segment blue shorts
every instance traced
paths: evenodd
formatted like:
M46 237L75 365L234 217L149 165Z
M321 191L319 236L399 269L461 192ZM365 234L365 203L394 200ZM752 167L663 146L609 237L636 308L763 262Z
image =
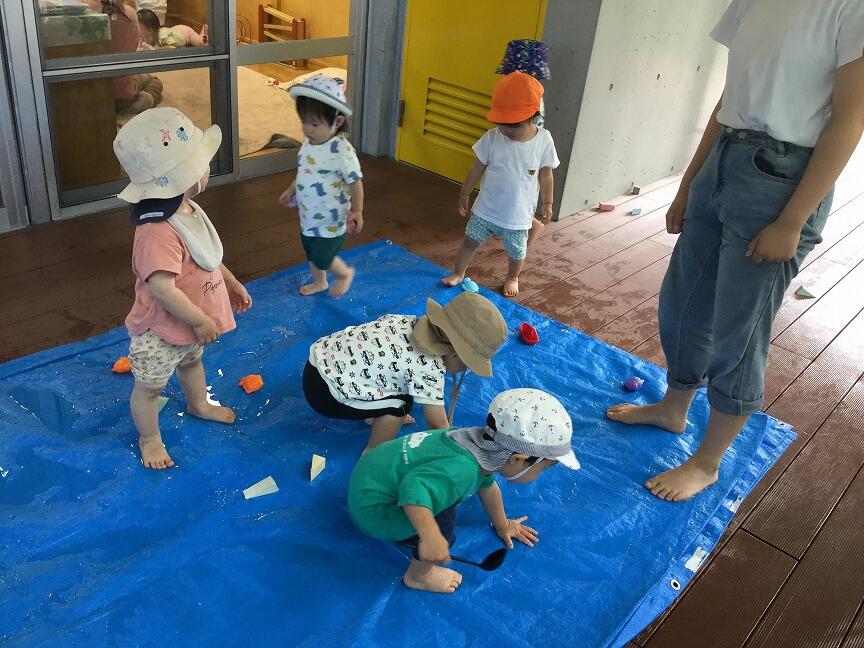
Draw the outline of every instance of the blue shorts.
M491 235L498 235L503 241L505 250L510 258L517 261L524 259L526 255L529 230L516 230L504 228L488 221L472 213L467 225L465 235L478 244L483 244Z

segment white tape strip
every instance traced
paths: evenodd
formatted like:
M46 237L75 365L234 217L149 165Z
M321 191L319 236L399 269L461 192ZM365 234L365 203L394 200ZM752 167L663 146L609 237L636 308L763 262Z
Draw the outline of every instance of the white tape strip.
M703 563L708 554L706 550L699 547L685 564L685 568L695 573Z

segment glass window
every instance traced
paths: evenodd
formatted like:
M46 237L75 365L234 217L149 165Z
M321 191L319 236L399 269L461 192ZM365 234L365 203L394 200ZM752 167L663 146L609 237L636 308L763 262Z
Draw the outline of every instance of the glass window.
M239 44L254 44L295 40L317 39L347 36L350 32L350 0L270 0L266 3L259 0L236 0L237 36ZM318 62L326 66L332 66L346 67L345 57L329 57ZM302 66L307 62L296 60L295 65Z
M221 123L227 140L230 132L227 122L227 88L224 83L226 66L163 70L138 74L94 77L48 83L49 108L55 163L61 206L68 206L112 196L125 186L125 175L113 152L113 141L119 128L136 114L156 106L170 106L181 110L202 130L214 123ZM230 170L230 158L223 152L230 149L230 142L224 142L213 173L224 173Z
M35 0L39 15L38 20L41 42L46 60L76 57L128 54L145 50L207 46L211 0Z
M303 136L300 121L292 100L286 90L291 83L318 72L346 80L347 68L331 66L314 70L298 69L280 62L254 65L239 66L237 72L239 137L239 156L245 157L299 147L303 140Z

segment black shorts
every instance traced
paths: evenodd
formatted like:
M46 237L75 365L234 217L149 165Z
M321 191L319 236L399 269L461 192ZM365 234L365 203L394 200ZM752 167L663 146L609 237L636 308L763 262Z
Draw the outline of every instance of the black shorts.
M388 406L379 408L369 409L354 408L341 403L334 398L327 384L316 367L307 361L303 375L303 390L308 403L319 414L328 418L347 420L360 420L388 415L399 417L404 417L411 413L413 406L413 398L409 395L401 395L387 396ZM402 405L398 407L393 407L392 400L402 401ZM374 404L375 400L369 403Z
M328 270L331 266L334 259L339 253L343 246L346 237L344 233L343 235L332 238L301 236L301 243L304 249L307 260L320 270Z
M452 547L455 542L456 510L457 505L454 505L449 508L442 511L434 518L438 525L441 533L448 542L448 546ZM415 535L409 538L397 542L396 544L409 546L413 548L412 555L415 559L420 560L417 548L419 544L419 537Z

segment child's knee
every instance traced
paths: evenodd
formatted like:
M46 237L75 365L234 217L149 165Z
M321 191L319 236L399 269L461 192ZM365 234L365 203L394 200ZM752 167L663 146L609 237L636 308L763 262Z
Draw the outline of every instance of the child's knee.
M156 401L167 384L167 379L163 382L156 382L144 381L140 379L136 379L133 389L133 397L139 398L145 400L151 400Z

